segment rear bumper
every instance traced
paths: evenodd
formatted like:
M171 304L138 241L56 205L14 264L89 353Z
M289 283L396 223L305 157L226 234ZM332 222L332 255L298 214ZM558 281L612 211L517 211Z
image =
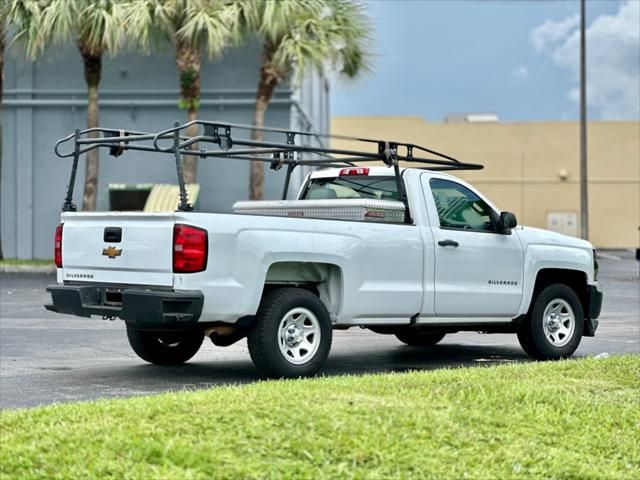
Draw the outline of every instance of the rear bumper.
M142 326L147 325L183 325L197 322L202 312L204 297L201 291L182 291L156 290L133 288L127 288L117 289L116 295L121 294L121 302L116 303L108 302L107 292L113 292L113 287L102 285L52 285L47 288L52 297L52 303L45 306L48 310L59 313L88 317L95 315L110 317L118 317L128 322Z

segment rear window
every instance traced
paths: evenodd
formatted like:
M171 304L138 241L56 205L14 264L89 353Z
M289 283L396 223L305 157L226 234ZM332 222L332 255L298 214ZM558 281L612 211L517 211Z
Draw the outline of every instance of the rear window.
M397 186L394 176L352 176L321 178L314 178L310 180L300 198L302 200L333 199L367 199L398 200Z

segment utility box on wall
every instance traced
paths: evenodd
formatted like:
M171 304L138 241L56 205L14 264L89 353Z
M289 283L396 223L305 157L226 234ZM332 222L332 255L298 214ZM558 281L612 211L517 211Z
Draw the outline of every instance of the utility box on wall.
M577 212L547 212L547 229L559 233L576 237L578 236Z

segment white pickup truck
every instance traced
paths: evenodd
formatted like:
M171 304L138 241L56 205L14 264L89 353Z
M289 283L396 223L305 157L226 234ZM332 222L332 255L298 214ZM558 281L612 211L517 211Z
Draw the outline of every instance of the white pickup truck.
M218 346L227 346L247 336L250 355L257 368L269 377L296 377L316 374L329 355L333 329L363 327L382 334L391 334L412 347L431 347L447 334L462 331L516 334L525 352L538 359L558 359L573 355L583 336L594 336L603 299L597 283L598 266L594 248L586 241L535 228L517 226L515 215L501 211L472 186L451 175L434 170L398 169L400 184L393 168L351 166L317 170L308 175L296 201L238 202L233 215L179 211L167 213L116 212L64 212L54 240L58 283L47 288L53 298L48 310L87 317L91 315L124 319L131 348L143 359L154 364L179 364L191 359L207 336Z

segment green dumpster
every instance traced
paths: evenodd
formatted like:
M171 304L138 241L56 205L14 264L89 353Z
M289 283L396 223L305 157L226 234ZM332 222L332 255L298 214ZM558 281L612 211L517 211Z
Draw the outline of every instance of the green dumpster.
M112 211L143 211L154 184L148 183L143 184L109 184L108 188L109 192L109 209Z

